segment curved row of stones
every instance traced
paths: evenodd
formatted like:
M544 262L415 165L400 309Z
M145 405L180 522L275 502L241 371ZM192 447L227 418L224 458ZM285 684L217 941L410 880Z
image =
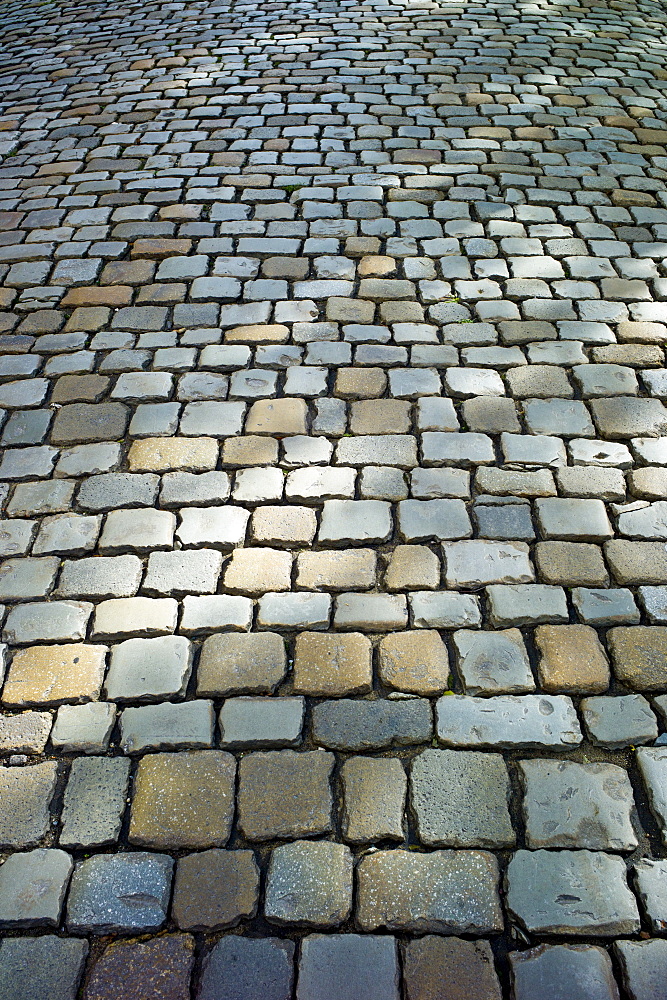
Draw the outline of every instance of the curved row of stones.
M667 953L667 382L667 124L664 9L650 0L572 3L296 2L42 3L11 2L0 13L0 444L0 623L0 1000L484 1000L665 1000Z

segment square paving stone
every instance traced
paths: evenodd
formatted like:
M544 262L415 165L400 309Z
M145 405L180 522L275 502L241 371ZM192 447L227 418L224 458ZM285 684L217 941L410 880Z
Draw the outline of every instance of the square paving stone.
M319 702L312 710L312 727L313 737L317 743L330 749L345 750L365 750L424 743L430 741L432 733L432 715L429 701L423 697L397 700L383 698L373 700L359 699L344 699Z
M272 852L267 875L264 912L269 922L285 926L304 925L311 927L337 927L349 917L352 907L353 859L349 847L323 840L316 841L302 840L277 847Z
M93 856L77 862L71 882L67 905L67 927L70 932L101 934L158 931L166 921L174 861L169 856L142 852L125 853Z
M305 699L301 697L257 698L249 697L238 697L226 699L219 713L220 733L220 745L224 747L246 748L295 746L301 742L305 711Z
M519 774L523 789L523 811L527 846L532 849L545 848L583 848L592 850L631 851L637 846L637 839L633 829L631 814L634 808L633 790L627 773L623 768L607 763L580 764L570 761L536 760L519 761Z
M657 721L648 701L640 694L611 697L593 697L582 699L580 706L586 732L591 743L611 749L620 749L652 742L658 735Z
M662 859L654 860L645 857L634 864L634 876L635 890L638 896L642 908L650 924L652 931L657 934L663 934L667 929L667 861Z
M146 756L140 761L135 780L135 789L128 836L131 843L151 847L173 849L225 846L229 837L234 811L234 783L236 766L234 758L229 754L215 749L174 753L160 753Z
M372 689L372 648L369 638L359 633L340 634L304 632L296 636L293 670L294 691L306 695L328 697L366 693Z
M528 951L511 953L509 957L513 986L513 997L517 1000L581 1000L619 1000L619 993L614 977L611 961L606 951L600 947L585 945L541 945Z
M293 839L327 832L331 829L332 793L330 782L335 758L332 754L319 750L300 753L289 750L250 753L239 760L238 811L240 829L249 840L258 841L278 839Z
M129 778L130 761L121 757L81 757L75 759L72 764L64 797L62 817L62 829L59 840L61 846L76 847L91 847L117 843L120 832Z
M379 675L382 682L389 687L397 690L415 694L426 695L440 694L448 687L449 663L447 648L440 636L435 630L416 630L388 635L382 638L379 645Z
M585 625L541 625L535 631L535 643L541 655L538 665L538 678L541 688L550 693L599 693L607 690L610 682L610 672L607 657L594 629Z
M21 707L29 705L57 705L67 702L85 702L99 696L105 669L107 646L72 643L64 645L37 646L17 651L14 655L2 696L3 704L10 707Z
M119 402L95 403L72 403L62 406L57 410L51 433L51 441L58 445L95 441L116 441L122 439L125 432L129 416L128 407Z
M234 927L243 920L254 917L257 911L259 895L260 873L252 851L212 849L182 857L177 862L172 908L172 917L179 929L205 932L213 929Z
M502 1000L501 988L494 966L494 959L490 944L486 941L470 941L455 937L446 938L434 935L427 935L421 938L409 941L405 947L404 964L404 981L407 1000Z
M379 851L363 857L357 869L357 923L364 932L380 929L455 934L486 935L502 929L503 921L498 892L498 867L494 854L478 851L436 851L426 854L397 849L389 851Z
M190 1000L190 981L195 959L193 938L186 934L170 934L144 942L134 941L119 941L111 943L92 966L83 993L83 1000L113 1000L121 995L124 1000Z
M204 958L199 986L195 994L197 1000L218 1000L222 997L228 997L232 1000L292 1000L292 989L294 977L294 958L295 946L292 941L269 937L251 938L230 935L222 938Z
M344 839L350 843L367 843L388 839L402 841L404 837L403 825L407 788L407 777L401 761L395 758L373 758L358 756L349 758L343 762L340 773L343 791L343 804L342 823Z
M446 746L487 746L497 749L510 749L522 747L573 747L580 743L582 738L576 711L570 698L563 696L529 695L521 696L499 695L493 698L484 698L454 695L441 697L436 704L436 730L439 741Z
M501 755L468 751L431 749L425 751L413 760L410 779L411 808L416 818L418 836L421 842L430 846L498 848L512 846L516 839L509 814L510 782L506 766Z
M38 926L58 927L66 891L73 865L70 855L61 850L41 848L29 852L10 855L0 867L0 926L7 928L26 928Z
M202 646L197 675L197 693L201 696L212 696L238 694L271 694L284 678L287 670L285 643L278 633L264 632L263 633L233 634L226 633L214 635L206 639Z
M56 762L49 761L27 767L0 768L0 847L9 848L29 847L38 844L48 833L50 825L50 808L56 785L58 772Z
M472 534L472 527L463 501L456 499L435 499L431 500L403 500L398 505L399 534L402 540L408 542L448 539L466 538Z
M627 884L625 863L622 859L601 852L581 851L531 851L519 850L512 859L507 870L507 906L510 916L531 934L612 937L637 933L640 925L636 901Z
M462 680L465 692L471 695L516 694L534 691L535 683L521 632L517 628L503 631L477 631L462 629L453 633L453 639L456 656L457 671Z
M630 689L638 691L667 691L667 627L657 626L630 626L610 629L607 634L607 641L610 651L616 679Z
M399 970L396 940L390 936L348 934L328 935L312 934L302 940L296 1000L386 1000L399 1000Z
M664 994L667 977L667 941L659 939L638 942L620 941L615 943L614 949L621 966L622 981L626 989L629 1000L651 1000Z
M648 796L649 804L659 826L664 846L667 846L667 747L642 747L637 750L636 757L642 779Z
M53 719L49 712L38 712L29 711L18 714L12 715L0 715L0 753L10 752L34 754L43 752L50 732Z
M65 752L98 753L107 749L115 721L116 713L116 706L106 702L89 702L82 705L63 705L58 710L51 734L51 741L53 748Z
M76 1000L88 950L88 942L78 939L65 939L49 935L35 937L6 938L0 942L0 1000Z
M184 636L166 636L146 639L140 638L128 639L112 648L110 665L105 684L106 697L114 701L159 701L170 695L184 695L192 667L193 646Z

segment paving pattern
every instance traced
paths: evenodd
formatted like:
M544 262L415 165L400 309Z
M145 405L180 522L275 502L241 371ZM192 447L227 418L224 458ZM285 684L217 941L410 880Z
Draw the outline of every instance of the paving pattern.
M0 10L0 434L0 595L5 656L0 675L0 1000L664 1000L667 996L667 268L667 8L651 0L450 2L446 0L295 0L87 3L3 0Z

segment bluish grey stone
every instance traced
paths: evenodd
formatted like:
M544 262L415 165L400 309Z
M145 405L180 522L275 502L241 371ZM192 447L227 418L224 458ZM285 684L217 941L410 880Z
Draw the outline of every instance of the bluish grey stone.
M212 702L204 699L184 702L164 702L159 704L125 708L121 716L121 729L120 744L125 753L137 753L149 748L199 748L210 747L213 743L213 737L215 718Z
M222 997L227 997L231 1000L292 1000L292 988L294 977L294 960L295 944L290 940L266 937L252 938L229 935L222 938L204 958L200 981L195 1000L218 1000Z
M644 858L633 864L635 889L642 908L647 917L653 932L657 934L664 934L667 929L667 860Z
M429 741L432 733L431 705L426 699L416 698L393 700L381 698L376 700L358 699L343 699L324 701L314 706L312 715L313 737L318 744L333 749L357 750L417 744Z
M297 1000L382 1000L399 1000L399 971L396 939L388 935L365 935L353 934L319 935L314 934L306 937L302 940L297 991Z
M0 867L0 928L26 928L38 926L58 927L66 891L73 865L70 855L61 850L40 848L32 851L10 855Z
M572 600L578 616L581 622L594 626L629 624L638 624L640 620L640 614L631 591L623 588L597 589L582 588L572 589Z
M667 941L660 939L642 941L616 941L614 949L621 966L623 983L626 989L629 1000L659 1000L664 995L667 978Z
M86 957L88 953L88 942L81 939L66 939L50 935L35 937L6 938L0 942L0 1000L76 1000Z
M191 671L193 650L190 641L182 636L164 636L147 639L139 638L129 639L112 647L111 660L105 683L107 697L114 701L159 701L170 695L184 695Z
M78 862L72 877L67 906L67 927L70 932L101 934L158 931L166 921L174 861L170 856L143 852L128 852L112 855L97 855Z
M511 916L528 932L543 935L589 936L610 937L633 934L639 930L640 923L636 900L627 884L625 863L621 858L600 852L581 851L533 851L519 850L511 860L506 874L507 888L506 905Z
M269 698L237 697L227 699L221 708L219 717L221 736L220 746L244 748L297 746L301 741L305 710L305 699L301 697L291 697Z
M457 670L463 682L465 693L470 695L511 694L529 693L535 690L535 683L526 649L521 632L517 628L503 631L475 631L461 628L453 634Z
M657 738L658 734L657 720L646 698L638 693L614 697L604 696L589 697L581 700L580 708L588 737L593 744L611 749L622 749L632 746L648 743Z
M513 997L517 1000L596 1000L620 1000L610 958L605 950L597 946L581 945L541 945L527 951L511 953L509 957L513 984Z
M80 757L73 760L65 792L62 816L62 829L59 840L61 846L74 847L91 847L117 843L120 832L129 779L130 761L121 757Z
M500 695L491 699L456 695L443 696L436 703L437 737L445 746L488 746L505 749L517 748L572 747L580 743L582 738L576 712L570 697L539 695L522 696Z
M270 922L285 926L302 925L313 927L337 927L349 917L352 907L353 859L350 849L343 845L321 840L317 841L303 840L277 847L273 850L267 874L265 908L265 916Z

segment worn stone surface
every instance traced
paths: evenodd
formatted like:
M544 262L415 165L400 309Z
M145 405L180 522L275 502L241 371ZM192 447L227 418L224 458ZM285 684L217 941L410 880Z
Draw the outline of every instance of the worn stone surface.
M642 747L637 750L637 761L639 769L647 794L651 809L658 823L662 836L663 844L667 844L667 748L659 747L654 748Z
M253 753L242 758L239 764L238 813L240 827L249 840L293 839L307 835L328 832L331 828L332 794L330 784L334 755L321 751L313 751L300 754L289 750Z
M314 738L317 742L330 749L360 750L422 743L430 740L432 729L431 708L429 702L421 697L404 700L389 700L385 699L324 701L313 707L312 725Z
M522 634L517 628L500 631L476 631L461 629L453 634L457 668L467 694L476 695L531 692L536 688Z
M297 991L297 1000L319 1000L324 997L334 1000L352 1000L356 997L363 997L367 1000L399 1000L399 970L396 940L388 935L363 935L346 933L335 935L307 935L302 942ZM341 969L345 969L345 975L341 975Z
M490 945L485 941L468 941L461 938L427 935L407 943L404 959L404 978L407 1000L441 1000L444 996L451 1000L500 1000L502 993L494 965L494 960Z
M538 679L542 689L551 693L601 693L609 687L609 666L605 652L594 629L584 625L555 626L543 625L535 630L535 641L541 655L538 665Z
M280 846L273 850L267 874L264 912L269 922L284 926L303 925L314 927L336 927L343 923L351 913L353 864L352 855L348 847L326 841L313 841L303 840Z
M608 640L614 672L618 680L631 689L643 691L663 690L667 674L667 629L659 626L637 626L628 628L622 627L611 629L608 634Z
M51 760L28 767L0 769L0 846L7 848L24 848L38 844L48 832L50 823L50 806L55 790L58 773L58 765Z
M292 941L269 937L255 939L227 936L221 939L205 957L196 1000L215 1000L222 995L236 996L241 1000L250 1000L262 998L266 1000L291 1000L294 975L293 965L295 945Z
M56 705L67 702L79 702L97 698L101 688L105 668L106 646L73 643L60 646L36 646L17 651L14 656L2 694L2 702L12 708L27 705Z
M649 921L654 933L663 933L667 927L667 863L663 860L655 860L647 858L640 861L634 865L634 887L640 902L642 909Z
M79 938L66 939L52 935L41 935L37 937L6 937L0 944L0 965L3 971L0 993L1 1000L76 1000L88 950L88 942Z
M587 945L559 945L551 946L543 944L522 952L515 952L510 955L510 964L515 1000L531 1000L537 996L552 1000L618 1000L619 992L614 976L611 960L607 952L600 947Z
M492 746L508 749L518 747L572 747L580 743L582 738L578 720L571 700L563 696L527 695L523 696L498 696L492 700L454 695L439 699L436 706L436 732L441 743L451 746Z
M615 942L614 950L621 966L623 983L631 1000L640 1000L660 995L660 991L664 989L665 977L667 973L667 942L661 939L654 939L640 942L622 941Z
M62 850L39 848L32 851L10 855L0 868L0 926L7 928L26 928L38 926L58 927L66 891L73 865L71 857Z
M558 852L521 850L514 855L507 872L507 904L509 912L526 930L543 935L593 936L610 937L635 933L639 928L639 916L635 899L627 885L625 865L622 859L603 853L584 850Z
M93 965L83 993L85 1000L107 1000L120 992L129 1000L141 1000L149 997L153 1000L190 1000L190 982L194 961L194 940L188 934L170 934L146 942L120 941L110 944Z
M127 932L145 932L160 929L166 920L174 860L165 855L137 852L130 852L114 855L95 855L77 863L71 881L67 904L67 926L70 931L104 934L116 931Z
M523 760L518 764L523 790L523 808L527 846L532 849L545 848L584 848L592 850L607 850L630 851L638 845L631 821L631 813L634 803L632 788L626 771L612 764L581 764L569 761Z
M368 758L357 756L346 759L340 769L344 800L342 820L344 838L351 843L364 843L388 839L403 840L403 820L407 789L407 778L402 764L399 760L388 758Z

